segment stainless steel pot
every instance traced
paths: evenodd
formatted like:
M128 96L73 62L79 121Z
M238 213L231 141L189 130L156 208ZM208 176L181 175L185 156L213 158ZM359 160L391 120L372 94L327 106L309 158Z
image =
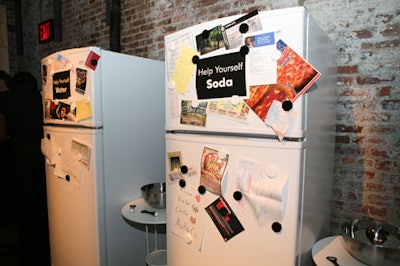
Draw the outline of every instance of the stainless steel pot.
M370 220L355 220L351 222L346 222L342 224L342 228L343 244L346 250L355 258L371 266L400 266L400 228L390 225Z
M152 207L158 209L162 209L166 208L166 188L165 183L159 182L161 183L154 183L145 185L141 187L141 193L145 201Z

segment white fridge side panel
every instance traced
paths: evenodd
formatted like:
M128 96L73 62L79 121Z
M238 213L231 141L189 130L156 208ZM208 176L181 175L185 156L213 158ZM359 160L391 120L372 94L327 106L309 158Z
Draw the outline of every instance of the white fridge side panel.
M301 219L300 214L300 205L304 152L303 142L287 142L281 143L272 141L241 138L219 137L208 137L196 135L182 135L166 134L167 194L167 239L168 265L181 266L191 265L200 266L209 264L222 266L233 265L297 265L299 260L299 250L300 240L298 234ZM180 215L176 204L179 199L177 194L180 188L179 181L172 182L168 176L171 171L168 153L176 155L180 153L181 163L191 169L191 174L182 174L187 187L192 186L197 190L200 184L201 160L204 147L208 147L229 155L228 163L222 183L222 195L226 200L245 230L228 240L225 241L210 217L202 207L199 211L199 217L205 221L204 232L201 236L203 240L200 252L194 241L191 242L187 239L194 239L189 235L179 236L175 231ZM264 165L268 170L268 176L260 176L264 182L281 182L286 179L287 190L285 207L283 218L278 218L271 213L259 219L254 212L250 197L238 187L238 183L244 176L243 160L249 162ZM217 194L208 191L203 195L199 194L203 206L207 206L219 197ZM282 226L281 231L275 232L271 229L275 221ZM243 199L235 200L233 196L235 191L242 191ZM254 176L253 181L261 181ZM248 170L254 170L254 166ZM203 225L199 225L201 229Z
M46 174L51 252L52 266L74 266L101 265L105 264L105 251L104 240L98 232L102 227L104 216L103 210L96 205L98 190L102 190L103 178L101 156L97 156L102 153L101 140L101 131L85 129L71 129L56 127L44 127L44 134L49 143L48 149L55 152L46 155ZM90 151L90 159L87 167L78 161L80 157L76 149L72 148L72 141L76 141L88 147Z
M97 47L86 47L80 48L70 49L54 53L42 59L42 92L44 108L44 123L85 126L90 127L102 127L102 108L100 104L102 95L101 87L99 86L102 73L100 66L103 62L102 57L102 50ZM76 120L76 115L66 115L61 112L63 105L67 108L66 112L71 112L76 108L77 113L84 108L78 109L83 103L87 105L84 109L90 109L90 111L85 111L85 118ZM86 60L91 52L100 56L95 71L86 65ZM70 94L69 98L59 98L53 94L53 90L67 90L68 85ZM62 79L56 76L62 74ZM79 81L85 81L81 85ZM53 109L51 105L57 106ZM84 79L82 75L87 75ZM78 80L78 75L82 78Z
M107 265L129 266L133 264L142 265L146 256L145 233L143 226L133 226L123 219L121 212L122 207L128 202L141 197L141 186L147 184L164 180L165 174L164 156L165 152L164 133L164 118L162 114L164 107L164 95L163 91L164 85L164 63L139 57L134 57L103 50L101 70L103 74L101 82L103 97L102 101L103 113L104 162L103 166L105 177L104 207L106 215ZM159 248L165 247L165 235L159 234Z
M337 65L335 61L337 56L337 48L327 35L323 33L321 29L310 16L309 19L308 46L310 51L308 57L313 63L316 68L320 70L323 74L316 83L315 87L310 89L311 91L305 95L307 100L306 119L306 149L307 151L305 163L304 203L303 214L302 251L303 255L301 265L308 265L312 263L311 255L309 251L318 240L330 235L331 207L331 199L334 163L336 107L335 107L337 98L335 89L337 81ZM316 218L316 213L318 213L318 218ZM319 56L324 53L323 57Z
M190 92L184 95L177 93L174 89L166 86L166 131L180 130L193 131L232 132L242 134L257 134L275 136L273 130L268 126L251 110L250 111L247 123L232 120L214 115L207 115L207 122L205 127L196 127L189 125L180 124L180 102L183 100L193 100ZM259 12L260 18L264 32L275 32L277 39L281 39L289 46L301 56L306 57L306 32L308 27L306 17L307 13L305 7L298 7L285 9ZM175 45L169 46L175 39L180 38L187 34L191 35L193 39L204 31L220 25L224 25L242 16L242 15L231 16L193 26L165 36L166 49L176 49ZM305 136L304 111L304 97L300 97L294 102L293 109L296 110L297 114L294 124L287 134L288 137L301 138ZM169 58L166 57L165 74L166 84L169 84L171 69L168 69ZM192 77L188 90L195 91L195 79ZM228 52L224 48L213 52L215 55Z

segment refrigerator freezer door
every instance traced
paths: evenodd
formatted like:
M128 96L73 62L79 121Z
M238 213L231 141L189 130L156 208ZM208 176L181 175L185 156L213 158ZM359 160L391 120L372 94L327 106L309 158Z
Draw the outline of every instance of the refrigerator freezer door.
M167 163L167 239L168 265L180 266L197 265L298 265L300 233L303 161L305 150L302 142L282 142L246 138L220 137L208 137L197 135L186 135L166 134ZM222 216L218 213L222 205L226 211ZM219 174L223 175L221 186L217 181Z
M242 16L241 14L236 16L227 17L190 27L169 35L165 36L166 51L166 131L173 131L179 130L188 131L217 132L223 132L243 134L255 134L275 136L273 130L268 126L251 109L247 121L244 122L227 118L219 115L207 114L206 122L206 126L195 126L181 123L181 100L196 100L195 78L193 76L185 94L177 92L171 84L173 72L173 67L174 57L168 55L172 55L178 51L179 44L178 40L183 40L190 35L195 51L195 37L201 35L204 30L210 30L219 25L225 25ZM308 35L308 15L304 7L297 7L285 9L259 12L263 32L272 32L276 42L280 38L298 54L307 59ZM305 134L305 101L306 95L302 95L305 97L299 97L293 104L293 110L295 110L296 118L293 125L287 134L288 137L297 138L303 138ZM212 52L213 55L219 55L229 52L225 48L221 48ZM223 98L228 102L237 103L237 99L233 96L232 99L228 98Z
M98 130L45 127L44 132L46 137L42 143L42 150L46 150L46 173L50 237L52 265L57 266L72 266L103 265L105 258L104 239L100 239L99 229L103 227L104 215L96 203L96 198L102 189L102 177L101 168L97 168L97 165L102 165L101 156L95 156L101 154L101 147L98 142L102 132Z

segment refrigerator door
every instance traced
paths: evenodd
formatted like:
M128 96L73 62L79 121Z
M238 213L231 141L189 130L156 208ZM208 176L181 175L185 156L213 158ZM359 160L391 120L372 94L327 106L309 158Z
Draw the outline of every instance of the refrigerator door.
M102 113L101 102L102 88L100 80L101 75L102 51L99 47L86 47L61 51L50 55L42 59L42 92L44 108L44 124L58 124L79 126L86 127L102 127Z
M192 49L196 50L196 36L201 35L204 30L210 30L219 25L225 25L244 15L231 16L204 23L181 30L169 35L165 36L166 52L166 131L189 131L212 132L222 132L244 134L249 134L275 136L275 132L250 109L248 118L246 122L230 119L220 115L207 114L206 122L205 126L196 126L181 123L181 114L182 110L181 103L182 100L188 100L195 101L195 105L197 100L195 79L193 76L185 93L181 93L176 91L171 83L174 72L174 63L177 59L173 56L179 49L180 42L184 42L185 39L189 39L192 44ZM298 54L307 59L308 37L308 15L304 7L297 7L285 9L259 12L263 32L273 32L276 43L280 38ZM305 134L305 110L306 94L296 100L293 104L293 109L297 114L295 121L286 137L297 138L303 138ZM215 56L227 53L229 50L221 48L210 53ZM233 97L223 99L233 104L237 104L237 99ZM206 57L210 54L200 55L200 58ZM185 41L184 45L189 45L189 41Z
M305 150L302 142L287 142L279 143L275 141L246 138L222 137L208 137L197 135L166 134L167 168L167 239L168 265L180 266L197 265L298 265L300 239L303 166ZM220 186L216 185L219 174L223 176Z
M97 198L103 189L103 180L101 155L101 147L100 142L102 130L78 129L51 127L44 127L45 138L42 142L42 149L46 158L46 174L51 251L52 266L70 266L105 265L105 244L104 233L99 234L99 230L104 230L104 216L102 208L98 208L101 204L96 204Z

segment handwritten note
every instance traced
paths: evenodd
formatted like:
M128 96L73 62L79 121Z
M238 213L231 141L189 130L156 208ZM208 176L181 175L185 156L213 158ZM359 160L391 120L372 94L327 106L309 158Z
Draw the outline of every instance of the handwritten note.
M267 217L270 217L271 219L280 221L284 218L287 199L288 181L288 177L279 173L275 167L271 165L267 165L261 162L254 161L242 158L238 165L240 174L238 180L238 187L245 199L252 207L254 211L254 215L258 218L259 223L263 224L267 221Z
M176 188L175 197L175 204L172 209L172 221L171 231L175 234L180 237L188 244L200 251L201 251L203 243L203 238L205 227L205 215L204 206L202 202L202 197L198 193L194 187L188 184L183 188L179 187L177 183L175 183Z
M195 66L192 61L193 56L201 54L187 46L183 45L180 50L175 68L173 72L172 81L173 81L175 90L182 94L185 94L195 69Z

